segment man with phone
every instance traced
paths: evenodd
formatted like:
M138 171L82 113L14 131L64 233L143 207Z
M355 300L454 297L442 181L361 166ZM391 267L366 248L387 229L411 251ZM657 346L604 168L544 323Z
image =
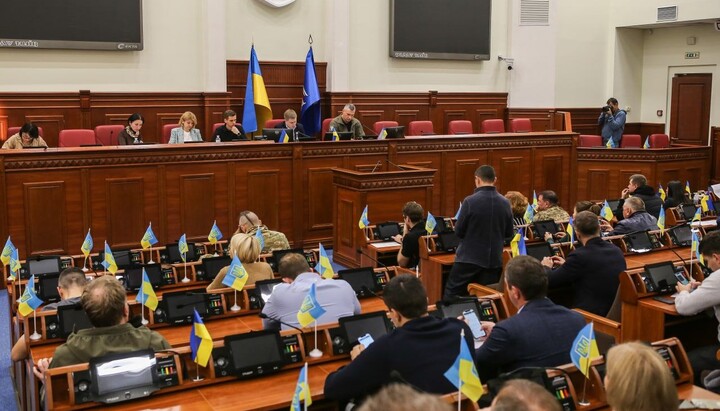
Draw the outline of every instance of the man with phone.
M424 392L440 394L458 391L444 376L459 354L461 330L464 330L467 347L473 347L472 332L464 322L454 318L443 319L428 315L427 309L427 294L421 281L413 275L404 274L394 277L385 288L383 299L389 310L388 316L396 329L378 339L366 347L362 344L357 344L351 351L351 363L330 374L326 379L324 388L325 398L347 401L353 398L361 399L394 381L403 381Z
M694 315L709 308L713 309L716 317L720 322L720 274L717 273L720 269L720 231L713 231L703 237L699 245L699 251L702 255L706 266L714 272L701 282L691 280L687 284L677 283L676 288L678 294L675 299L675 305L677 312L681 315ZM711 345L698 348L689 352L688 357L692 366L695 380L695 385L704 386L701 375L703 371L720 369L720 361L715 357L720 346L720 342ZM718 338L720 341L720 325L718 331Z

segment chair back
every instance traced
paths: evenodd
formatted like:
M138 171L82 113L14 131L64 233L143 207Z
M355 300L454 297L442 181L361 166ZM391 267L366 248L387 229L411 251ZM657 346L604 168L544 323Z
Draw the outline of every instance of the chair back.
M58 139L58 147L78 147L84 145L97 145L94 130L80 129L68 129L60 131Z
M668 135L664 134L651 134L649 140L650 148L670 148L670 141Z
M164 124L162 128L161 141L159 141L163 144L168 144L168 143L170 139L171 131L173 128L180 127L176 124Z
M382 130L382 129L390 127L398 127L399 123L395 121L376 121L373 126L373 130L376 135L379 135Z
M413 121L409 122L406 135L411 136L433 135L434 133L433 125L432 121L423 120L421 121Z
M472 134L473 132L472 122L467 120L454 120L449 122L448 127L448 133L452 135L459 134Z
M19 133L21 127L8 127L8 131L7 136L10 137L14 135L15 134ZM43 137L43 131L42 127L38 127L39 136Z
M94 131L95 133L96 142L105 146L109 146L118 145L118 137L119 133L123 131L125 127L122 125L100 125L95 127Z
M481 124L481 133L505 133L505 125L503 119L486 119Z
M621 139L620 148L642 148L642 139L641 135L637 134L624 134Z
M277 128L278 125L284 123L285 120L283 119L270 119L265 122L264 128Z
M323 135L329 131L330 125L330 124L334 118L327 118L323 120L322 125L322 135Z
M579 135L579 142L578 147L602 147L602 137L598 135Z
M517 118L511 120L511 132L520 133L532 132L532 124L530 118Z

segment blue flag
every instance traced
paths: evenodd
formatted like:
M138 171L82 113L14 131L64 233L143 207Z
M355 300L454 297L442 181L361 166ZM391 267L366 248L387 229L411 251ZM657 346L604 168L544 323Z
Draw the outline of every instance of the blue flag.
M587 377L589 378L589 369L592 359L600 356L593 329L593 323L591 322L581 329L573 343L570 354L572 363Z
M213 225L210 232L208 236L208 239L211 244L216 244L219 240L223 238L223 235L216 223L216 221L214 221Z
M426 220L425 228L428 235L431 235L435 228L437 224L437 222L433 215L428 211L428 216Z
M157 243L158 241L151 227L151 223L149 223L149 225L146 230L141 240L141 246L145 249L146 249ZM89 236L90 232L88 232Z
M232 288L238 291L242 291L249 277L247 272L237 256L234 256L230 266L222 282L222 284Z
M39 298L37 296L34 290L34 280L35 278L33 274L28 281L24 292L21 298L18 308L19 313L26 317L36 309L42 305L43 301Z
M92 250L94 246L94 244L93 239L91 235L90 228L81 246L81 250L85 257L88 257Z
M190 339L191 355L194 362L204 367L207 366L213 347L212 339L197 310L193 307L193 322L190 335Z
M11 255L16 248L12 242L10 238L10 236L8 236L8 238L5 244L1 254L0 259L2 262L2 264L6 265L9 263Z
M182 261L186 263L186 255L189 250L188 244L186 238L186 234L183 234L180 238L178 244L178 252L180 253Z
M303 125L307 134L312 136L321 130L321 115L320 94L316 74L314 63L314 59L312 47L310 47L306 57L305 72L302 103L301 108L300 121Z
M483 388L472 357L463 334L461 334L460 353L453 364L444 374L445 378L450 382L469 398L477 402L483 393Z
M249 63L245 98L243 110L243 122L242 120L243 129L248 133L257 131L263 127L266 121L272 118L272 113L269 100L260 68L259 62L253 45L251 48L251 55Z
M265 241L260 227L258 227L255 234L255 237L259 243L261 252L264 249L265 245Z
M302 327L306 327L314 321L321 317L326 311L319 303L316 297L316 284L313 282L297 314L298 321Z

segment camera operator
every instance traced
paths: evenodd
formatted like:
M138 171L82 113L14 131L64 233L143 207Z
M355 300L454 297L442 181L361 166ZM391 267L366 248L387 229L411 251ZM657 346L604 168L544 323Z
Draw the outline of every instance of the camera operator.
M607 100L607 106L603 107L600 115L598 119L598 124L603 127L601 133L604 146L611 137L615 147L619 147L623 133L626 120L626 112L618 108L618 100L612 97Z

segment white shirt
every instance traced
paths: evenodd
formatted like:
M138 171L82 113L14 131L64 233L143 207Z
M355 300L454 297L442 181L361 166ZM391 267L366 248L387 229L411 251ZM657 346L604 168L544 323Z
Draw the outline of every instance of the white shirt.
M720 270L716 270L707 278L691 293L684 291L680 292L675 299L675 305L677 312L681 315L693 315L709 308L713 308L716 317L720 322ZM718 339L720 342L720 324L718 330Z
M183 136L184 142L188 142L193 141L192 137L190 132L188 131L183 130Z

